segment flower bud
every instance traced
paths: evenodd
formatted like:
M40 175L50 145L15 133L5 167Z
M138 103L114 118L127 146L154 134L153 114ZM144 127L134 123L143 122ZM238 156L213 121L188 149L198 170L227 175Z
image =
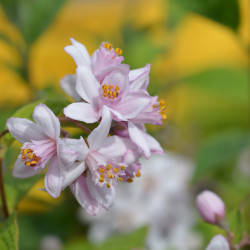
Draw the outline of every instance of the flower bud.
M225 216L225 206L223 202L220 197L219 197L214 193L210 191L204 191L196 197L196 207L200 215L204 220L205 221L209 223L216 224L222 220Z
M230 250L230 247L228 241L221 235L217 235L213 237L206 249L207 250Z

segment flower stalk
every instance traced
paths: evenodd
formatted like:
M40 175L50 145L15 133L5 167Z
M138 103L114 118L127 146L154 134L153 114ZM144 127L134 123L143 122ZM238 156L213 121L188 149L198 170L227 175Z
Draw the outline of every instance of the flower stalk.
M3 180L2 162L2 159L0 159L0 193L2 204L2 208L5 219L7 219L9 216L9 214L6 200L4 187Z

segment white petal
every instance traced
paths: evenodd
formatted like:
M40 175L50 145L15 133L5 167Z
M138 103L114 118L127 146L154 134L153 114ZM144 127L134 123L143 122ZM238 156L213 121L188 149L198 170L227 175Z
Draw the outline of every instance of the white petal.
M53 139L55 139L59 138L60 134L60 124L59 120L55 115L46 105L41 103L35 107L33 114L33 118L34 120L40 127L47 136Z
M89 68L90 68L91 64L91 60L86 48L85 47L84 45L78 42L72 38L70 39L73 45L66 46L65 49L66 53L68 53L74 60L78 67L80 65L84 65Z
M64 108L64 115L75 120L82 121L88 123L93 123L98 121L100 117L99 113L97 111L93 105L91 104L81 102L77 103L73 103Z
M39 126L33 122L27 119L23 118L9 118L7 121L6 125L13 137L22 143L28 142L32 140L36 140L37 141L47 139L47 137Z
M76 90L81 97L86 101L89 103L93 104L97 104L98 101L100 84L96 79L91 70L90 70L83 66L79 66L76 70Z
M93 130L88 137L88 141L90 148L91 151L97 151L103 144L110 130L111 125L111 121L112 121L110 112L107 106L104 106L103 109L102 115L102 119L98 127Z
M147 142L148 146L149 145L151 153L159 154L163 154L164 152L158 141L153 137L147 133L143 132L142 132L144 137Z
M110 108L110 110L112 114L113 120L120 121L127 121L128 119L123 116L117 111L113 109Z
M152 65L148 64L145 67L133 70L132 69L129 73L130 89L132 91L136 91L141 89L145 89L146 90L148 86L149 80L149 76L150 66Z
M114 187L111 185L110 189L109 187L108 189L106 185L103 185L102 187L98 185L95 185L92 180L92 176L88 173L86 180L87 181L87 185L89 189L91 195L100 205L106 209L108 209L112 206L115 194Z
M56 156L51 159L51 162L47 170L45 177L45 183L44 181L46 191L54 198L59 197L62 187L62 180L63 180L60 169L59 160L57 156Z
M81 175L70 187L72 192L79 203L83 208L85 208L88 213L92 215L96 215L100 213L100 210L101 208L97 201L93 199L90 193L89 188L87 185L86 178L86 177Z
M41 168L35 169L29 166L24 165L24 163L21 159L20 155L19 155L17 160L16 161L12 171L13 176L19 178L27 178L33 176L42 172L43 170L43 168Z
M150 149L148 144L144 137L142 132L136 125L131 122L128 122L128 129L130 137L130 138L143 152L146 158L149 158L150 156Z
M71 75L69 74L60 80L60 85L63 90L76 101L80 101L81 99L81 98L77 92L76 89L76 79L75 75Z
M109 136L111 137L107 137L104 143L100 149L99 151L100 153L109 157L120 157L124 156L128 149L128 145L124 139L120 137L116 136Z

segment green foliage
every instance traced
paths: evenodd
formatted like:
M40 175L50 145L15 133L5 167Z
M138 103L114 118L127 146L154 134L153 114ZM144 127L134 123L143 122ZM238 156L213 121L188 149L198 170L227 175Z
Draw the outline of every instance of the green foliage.
M173 27L189 12L193 12L202 15L228 27L236 31L239 25L240 18L238 1L236 0L187 0L170 0L170 14L169 25Z
M139 249L144 249L144 246L147 232L147 228L143 227L138 230L137 231L130 234L112 236L104 243L96 246L92 245L87 241L86 240L76 241L73 243L66 245L65 250L79 250L83 249L96 250L115 250L120 249L118 250Z
M21 0L23 1L15 0L0 0L0 4L2 5L3 9L11 22L18 28L27 44L30 45L35 42L40 35L45 31L53 20L56 14L66 0L52 0L54 1L48 0Z
M0 249L3 250L17 250L18 248L18 236L19 232L18 231L18 227L17 222L16 215L14 212L5 222L1 223L0 224Z
M202 176L207 174L208 172L213 170L233 161L244 148L250 145L250 133L245 131L241 131L229 130L230 131L225 131L221 133L216 134L207 140L201 147L198 153L196 160L196 166L194 176L195 181Z

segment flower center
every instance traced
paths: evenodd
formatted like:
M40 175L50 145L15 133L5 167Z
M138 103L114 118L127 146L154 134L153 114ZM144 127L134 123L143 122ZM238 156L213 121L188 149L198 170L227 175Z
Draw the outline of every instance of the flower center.
M107 42L105 42L103 46L105 48L110 51L113 51L113 49L115 53L119 56L121 56L123 52L121 52L123 51L119 48L114 49L112 44Z
M118 98L119 94L120 87L116 85L114 88L114 86L109 84L108 86L105 84L102 85L103 92L103 96L108 99L113 100L116 98Z
M21 159L27 167L28 166L35 167L41 159L40 157L36 156L36 155L32 149L27 148L23 148L21 152Z

